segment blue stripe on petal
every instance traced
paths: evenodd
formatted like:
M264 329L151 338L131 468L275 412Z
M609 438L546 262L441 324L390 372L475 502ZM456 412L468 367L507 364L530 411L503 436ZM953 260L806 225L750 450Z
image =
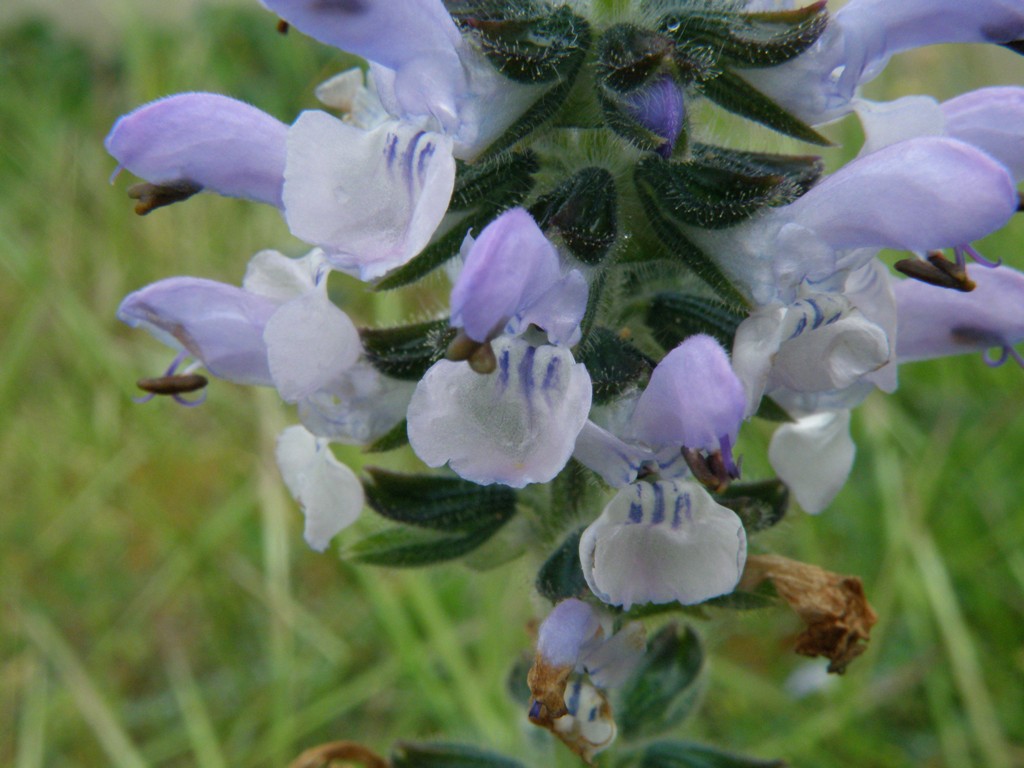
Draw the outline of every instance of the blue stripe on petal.
M665 521L665 508L664 487L661 483L653 485L654 497L654 509L651 520L651 524L659 524Z

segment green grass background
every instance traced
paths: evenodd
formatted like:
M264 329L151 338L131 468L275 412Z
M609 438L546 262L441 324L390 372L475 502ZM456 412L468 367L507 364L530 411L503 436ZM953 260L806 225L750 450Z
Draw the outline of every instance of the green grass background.
M251 254L267 246L302 253L274 210L210 195L137 219L120 185L106 184L114 165L101 143L116 116L152 98L184 90L212 90L247 100L285 120L314 105L312 86L347 64L343 56L294 33L282 38L257 4L197 4L186 13L143 13L145 4L95 0L17 21L10 6L0 30L0 708L0 766L281 766L307 746L339 738L359 739L383 751L394 739L448 737L515 752L531 766L569 766L575 762L529 726L504 689L509 666L530 643L526 623L542 609L529 595L535 563L520 561L485 574L460 565L426 571L357 570L334 556L313 554L301 540L301 517L281 485L272 458L273 437L291 418L272 394L217 382L205 407L184 410L167 401L133 404L135 378L162 370L170 355L150 338L117 324L113 314L122 295L159 278L186 273L237 283ZM1024 372L1011 365L992 371L976 357L907 366L895 397L872 397L854 418L859 450L854 476L828 512L814 518L795 512L756 546L862 576L880 619L869 650L842 679L800 699L787 693L786 679L809 663L789 651L798 624L785 610L718 615L701 626L712 653L701 714L686 725L683 736L803 766L1024 766ZM944 47L901 57L868 93L879 98L920 91L946 97L984 83L1024 83L1023 61L1004 51ZM417 292L375 300L345 289L356 314L399 320L433 310L437 301ZM987 254L1024 269L1024 221L982 243ZM747 428L748 472L759 470L765 430ZM832 129L855 148L855 127Z

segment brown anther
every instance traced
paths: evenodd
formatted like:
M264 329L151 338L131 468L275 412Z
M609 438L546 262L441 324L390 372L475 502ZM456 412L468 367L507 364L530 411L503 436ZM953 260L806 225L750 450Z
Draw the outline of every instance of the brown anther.
M927 261L914 258L897 261L894 265L895 269L911 278L939 287L965 292L974 291L975 284L969 277L963 266L947 259L938 250L928 253Z
M468 362L471 369L475 372L482 375L493 373L497 367L497 361L491 344L488 342L481 346L470 355Z
M389 763L383 758L362 745L355 742L345 741L336 741L311 748L303 752L293 761L289 764L289 768L327 768L340 762L342 766L360 765L366 768L389 768Z
M209 383L207 378L199 374L180 374L140 379L136 382L139 388L152 394L173 396L197 391L206 387Z
M134 208L136 214L143 216L158 208L185 200L202 190L202 186L190 180L181 180L164 184L153 184L146 182L137 183L128 188L127 193L130 198L138 201Z
M447 360L458 362L465 360L474 372L485 375L493 372L497 366L497 361L492 348L490 342L479 342L469 337L464 330L459 330L457 334L447 347L445 356Z
M285 35L289 32L290 26L288 22L283 19L279 19L276 25L276 30L280 35Z
M477 342L468 336L465 331L460 329L454 338L447 347L445 356L447 360L455 362L466 360L481 346L481 342Z
M864 652L872 626L877 622L877 615L866 600L861 580L856 577L839 575L809 564L774 555L749 555L738 589L750 591L767 579L807 626L797 639L795 650L798 654L809 656L824 656L830 659L829 673L842 674L850 662Z
M714 493L725 491L731 479L720 451L707 455L696 449L689 448L684 446L681 450L684 459L696 479L710 491Z

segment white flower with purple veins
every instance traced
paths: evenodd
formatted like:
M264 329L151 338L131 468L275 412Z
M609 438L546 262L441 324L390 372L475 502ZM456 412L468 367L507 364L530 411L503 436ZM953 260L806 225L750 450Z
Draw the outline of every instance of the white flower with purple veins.
M504 213L485 227L478 238L467 237L462 247L464 265L451 292L451 325L461 329L473 341L484 343L501 334L520 335L533 324L545 330L551 343L571 347L581 339L580 323L586 310L588 291L586 280L578 270L564 270L556 248L544 235L531 216L523 208L514 208Z
M858 87L874 78L882 71L892 55L919 47L944 43L981 43L1006 44L1024 40L1024 6L1016 0L899 0L851 0L833 16L827 29L812 48L796 59L776 67L743 71L743 77L792 113L810 124L820 124L839 119L853 110Z
M443 360L433 365L418 384L408 408L408 436L413 450L429 467L447 464L463 478L482 484L500 483L515 487L552 480L571 457L576 438L588 417L592 394L590 377L582 364L576 363L568 349L549 345L536 347L517 337L500 336L492 342L497 368L489 374L479 374L463 362Z
M694 604L731 592L737 585L746 560L746 535L741 521L733 511L716 503L703 487L695 483L676 481L661 481L653 483L641 482L622 488L604 509L599 518L584 531L580 543L580 559L585 579L592 592L604 602L628 609L634 604L679 602L685 605Z

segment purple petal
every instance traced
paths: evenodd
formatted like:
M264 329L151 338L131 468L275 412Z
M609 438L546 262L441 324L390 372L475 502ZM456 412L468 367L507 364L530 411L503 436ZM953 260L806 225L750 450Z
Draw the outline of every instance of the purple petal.
M687 114L683 91L671 75L665 74L657 78L652 82L622 97L628 112L639 124L666 142L657 151L665 158L671 157L676 142L685 124Z
M941 106L946 119L946 132L949 136L973 145L992 155L1005 166L1015 180L1024 179L1024 87L992 87L973 91L945 102Z
M238 383L269 386L273 385L267 360L267 350L263 340L264 327L280 305L270 299L249 293L237 287L199 278L179 277L159 281L127 296L118 309L117 317L132 327L143 327L159 340L173 348L186 350L215 376Z
M320 41L358 55L393 72L394 80L386 83L386 90L393 92L396 115L433 115L448 132L455 130L458 103L469 87L459 54L467 49L451 17L440 0L266 0L262 0L264 5L303 32Z
M263 5L302 32L320 41L393 69L398 69L407 62L423 57L430 57L441 51L455 51L463 44L456 25L440 0L261 0Z
M185 93L151 102L120 118L104 141L108 152L132 173L154 184L188 181L225 196L247 198L280 207L285 164L287 126L265 113L247 104L221 95L204 93Z
M465 265L451 293L452 326L464 328L469 337L482 343L503 332L518 333L532 322L547 330L556 343L570 344L578 340L579 325L586 307L587 287L582 275L575 271L562 279L557 250L546 238L531 216L521 207L506 212L490 223L470 246L465 257Z
M726 438L734 445L744 414L746 396L743 386L730 365L728 354L716 340L702 334L689 337L662 359L653 372L647 388L640 397L633 417L632 428L637 437L651 445L662 446L673 445L713 451L719 449L722 438Z
M569 598L557 604L538 629L537 652L550 664L557 667L570 666L576 667L582 648L597 637L604 634L600 615L595 608L584 602L577 599Z
M975 291L967 293L941 289L910 279L896 281L894 289L897 305L897 331L896 348L899 361L904 362L984 350L994 347L1016 344L1024 340L1024 274L1007 267L975 270L970 274L976 285Z
M964 143L946 138L925 137L897 143L855 160L829 176L794 203L781 210L836 249L877 247L922 251L950 247L976 240L1002 227L1017 209L1017 193L1005 168L988 155Z
M356 128L319 111L306 111L300 116L288 133L288 154L284 192L285 216L294 235L324 248L331 266L346 271L358 271L363 280L373 279L408 261L426 246L446 212L454 184L455 168L450 138L393 120L371 131Z

